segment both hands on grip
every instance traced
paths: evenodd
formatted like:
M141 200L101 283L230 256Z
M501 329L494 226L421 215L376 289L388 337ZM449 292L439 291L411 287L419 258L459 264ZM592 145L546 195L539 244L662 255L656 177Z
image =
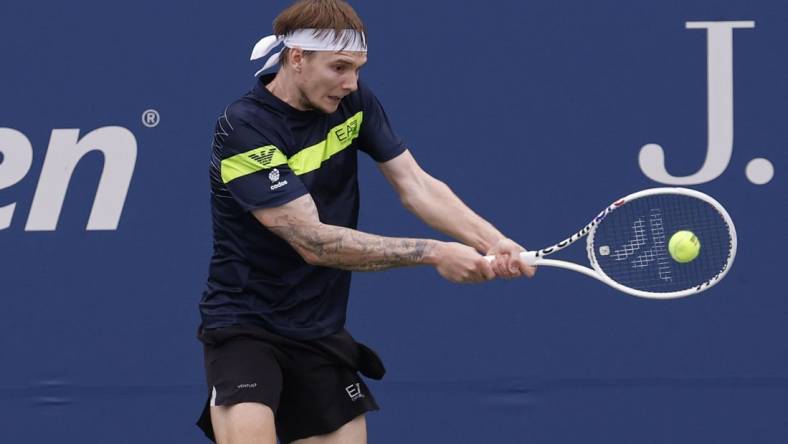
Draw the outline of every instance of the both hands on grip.
M523 261L519 253L526 249L509 239L502 239L487 252L488 256L495 256L492 260L486 258L477 252L474 248L455 242L442 243L437 249L435 261L435 267L440 275L451 282L460 283L477 283L487 281L496 278L512 279L524 276L531 278L537 269Z

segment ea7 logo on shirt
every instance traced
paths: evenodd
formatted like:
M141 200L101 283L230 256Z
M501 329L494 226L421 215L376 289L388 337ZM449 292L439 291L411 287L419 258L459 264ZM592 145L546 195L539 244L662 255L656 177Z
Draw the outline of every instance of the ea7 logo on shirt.
M346 124L339 127L334 130L334 133L340 142L344 142L353 138L357 136L359 131L359 122L357 118L346 121Z
M346 387L345 389L351 400L354 402L365 397L363 393L361 393L360 383L355 383L357 384L352 384Z
M274 169L270 171L268 176L271 181L271 182L275 182L279 181L280 177L280 173L278 169L274 168ZM275 190L284 186L288 184L287 180L284 180L284 181L272 184L270 188L271 190Z

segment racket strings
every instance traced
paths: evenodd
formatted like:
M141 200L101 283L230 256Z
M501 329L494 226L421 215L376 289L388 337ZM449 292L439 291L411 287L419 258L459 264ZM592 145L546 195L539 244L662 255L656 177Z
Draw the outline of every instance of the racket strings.
M646 196L629 202L607 216L596 229L589 253L602 271L612 279L623 285L643 291L660 292L678 291L697 286L711 279L725 268L732 247L730 231L724 219L713 206L702 200L687 196L671 194ZM670 256L668 249L669 239L676 231L691 230L700 240L701 248L697 259L687 263L679 263Z

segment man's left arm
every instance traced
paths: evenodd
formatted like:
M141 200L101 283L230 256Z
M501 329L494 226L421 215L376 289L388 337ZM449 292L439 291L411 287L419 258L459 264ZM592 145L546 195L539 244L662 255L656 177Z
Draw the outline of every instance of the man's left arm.
M462 202L445 183L431 176L420 167L410 152L407 150L395 158L379 164L381 171L397 192L403 205L431 227L487 254L497 256L492 265L497 275L506 278L518 277L524 275L532 277L536 269L526 264L518 254L525 249L505 236L491 224L478 215Z

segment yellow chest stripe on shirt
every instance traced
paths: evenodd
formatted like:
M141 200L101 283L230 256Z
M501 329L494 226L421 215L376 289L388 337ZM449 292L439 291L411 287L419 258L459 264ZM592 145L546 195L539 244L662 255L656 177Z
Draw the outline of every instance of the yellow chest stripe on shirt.
M319 169L322 163L349 146L359 135L364 113L360 111L343 123L330 129L325 139L311 146L304 148L289 158L274 145L263 146L246 152L235 155L221 161L221 173L222 179L225 184L240 177L285 164L297 175L301 175Z

